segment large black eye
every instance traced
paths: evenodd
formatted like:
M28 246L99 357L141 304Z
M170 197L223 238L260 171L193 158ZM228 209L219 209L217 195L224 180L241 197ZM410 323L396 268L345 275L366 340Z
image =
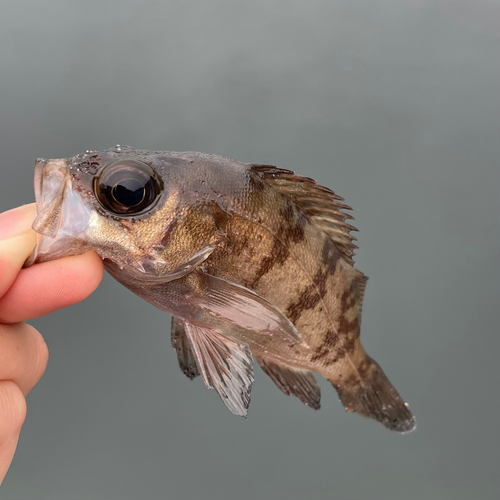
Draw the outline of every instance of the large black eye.
M123 214L136 215L151 207L159 197L161 190L161 181L153 169L146 164L136 160L120 160L106 166L94 179L94 191L99 202L108 210L117 214Z

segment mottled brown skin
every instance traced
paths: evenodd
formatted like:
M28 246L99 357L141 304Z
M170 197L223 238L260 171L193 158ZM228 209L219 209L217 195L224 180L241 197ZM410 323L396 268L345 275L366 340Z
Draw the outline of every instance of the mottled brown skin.
M335 386L346 409L381 421L385 426L398 431L407 431L414 428L414 420L409 411L378 365L366 353L360 341L361 304L355 292L355 280L367 278L351 265L352 260L295 204L274 187L258 176L249 165L245 174L247 187L244 197L230 200L225 209L231 216L224 217L223 234L216 249L203 265L208 273L240 284L254 291L274 304L291 320L310 349L306 352L297 350L280 352L278 356L252 346L252 351L261 364L274 360L279 366L311 370L324 376ZM217 220L218 205L214 203L213 218ZM210 206L204 206L204 213L210 210ZM212 233L211 238L216 238L216 233Z
M359 339L360 327L355 299L351 289L351 266L346 262L329 237L317 229L302 212L278 192L253 173L249 171L250 185L253 189L244 208L245 216L234 214L226 225L226 238L204 264L209 273L244 285L267 299L281 309L292 322L311 349L307 362L308 368L321 374L341 387L346 379L353 383L359 383L361 378L357 376L358 367L366 362L366 355Z
M72 247L72 254L94 248L105 261L108 271L119 281L146 300L183 321L231 337L233 332L246 342L265 370L285 393L293 393L315 408L319 408L319 390L309 370L321 374L335 386L346 409L380 421L388 428L402 432L414 429L414 418L376 362L366 355L360 341L361 308L366 277L353 267L351 227L345 221L348 216L340 210L347 208L333 192L318 185L310 179L294 176L293 172L237 162L230 159L199 153L146 152L123 147L79 156L66 160L73 189L91 209L92 215L79 249ZM293 344L268 335L246 335L244 326L222 320L199 306L210 285L210 276L250 289L277 308L293 323L303 340ZM150 165L162 179L163 189L157 203L145 212L133 217L121 217L107 212L93 194L93 183L100 170L116 160L132 158ZM204 262L174 281L161 280L204 248L214 248ZM180 352L183 371L195 375L190 354L183 351L187 345L182 338L182 323L176 323L174 329L176 347ZM54 258L54 254L38 254L37 262ZM38 171L35 183L42 177ZM55 202L53 210L60 209Z

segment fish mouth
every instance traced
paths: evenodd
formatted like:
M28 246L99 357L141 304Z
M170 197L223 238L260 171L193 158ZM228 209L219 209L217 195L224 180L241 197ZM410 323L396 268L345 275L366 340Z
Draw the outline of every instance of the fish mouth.
M39 159L36 163L35 170L35 195L37 210L37 217L34 222L32 228L38 233L52 238L56 237L61 225L63 203L68 182L69 172L66 160L43 160Z
M71 255L78 255L91 249L84 239L85 231L88 226L90 217L90 211L81 198L73 189L72 180L66 159L37 159L35 167L34 186L37 211L37 216L32 226L33 230L37 233L37 240L33 252L23 266L28 267L36 263L44 262Z

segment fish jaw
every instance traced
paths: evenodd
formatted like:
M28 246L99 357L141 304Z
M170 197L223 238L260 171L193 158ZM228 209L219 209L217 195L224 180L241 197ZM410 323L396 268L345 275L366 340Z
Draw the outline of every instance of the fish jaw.
M91 208L85 204L80 195L74 191L67 159L54 159L48 160L40 159L36 161L34 182L37 211L37 217L32 226L37 235L36 245L31 255L24 264L26 268L36 263L45 262L72 255L77 255L93 250L85 238L85 233L89 225L91 217Z

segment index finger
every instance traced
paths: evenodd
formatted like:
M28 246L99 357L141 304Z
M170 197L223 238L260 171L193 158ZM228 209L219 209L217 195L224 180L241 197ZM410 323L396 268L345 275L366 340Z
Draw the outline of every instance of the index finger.
M103 270L102 261L95 252L75 256L35 265L27 269L21 269L25 261L32 251L35 243L34 233L30 226L36 214L34 204L0 214L0 323L15 323L41 316L83 300L95 290L102 278Z

